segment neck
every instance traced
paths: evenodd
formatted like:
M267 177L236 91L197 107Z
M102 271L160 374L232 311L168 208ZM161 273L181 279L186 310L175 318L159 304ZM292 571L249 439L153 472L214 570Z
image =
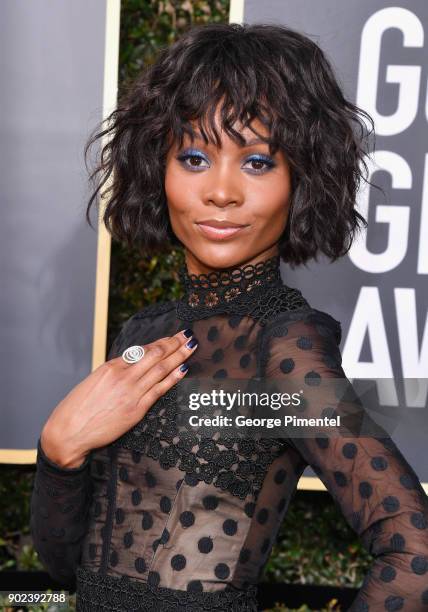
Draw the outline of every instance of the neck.
M192 253L186 249L185 254L185 262L186 270L189 275L197 275L214 273L226 270L230 270L247 265L254 265L267 260L279 254L277 243L271 247L249 259L235 261L237 262L230 263L226 266L215 267L203 262Z
M282 282L280 271L280 258L278 254L264 260L226 268L211 270L206 273L195 274L190 272L187 266L182 266L179 272L180 279L184 293L183 302L195 311L215 311L229 306L236 303L256 299L259 294L266 293L270 288L281 286Z

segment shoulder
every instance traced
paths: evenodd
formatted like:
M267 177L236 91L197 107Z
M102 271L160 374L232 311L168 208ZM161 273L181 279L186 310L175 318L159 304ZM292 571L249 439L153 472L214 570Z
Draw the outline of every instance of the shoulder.
M309 307L309 304L300 291L296 288L283 284L267 291L260 290L257 294L257 298L253 311L258 319L261 327L269 327L275 323L281 315L298 312Z
M157 320L161 318L164 314L174 310L176 303L175 301L165 301L148 305L143 308L124 320L121 324L118 332L113 341L112 345L108 354L109 358L116 355L122 351L124 346L129 346L137 343L142 333L146 333L149 326Z
M291 326L298 327L300 331L305 328L308 333L333 338L336 344L340 344L342 336L341 322L336 319L328 312L312 307L308 301L297 288L289 287L284 284L284 293L282 297L285 308L280 311L275 313L266 326L265 331L265 335L272 336L279 335L284 336L284 331L288 330Z
M341 322L336 319L329 313L311 307L311 312L306 317L305 321L307 325L313 325L318 333L322 336L328 336L333 335L337 345L341 343L342 333Z
M295 372L298 367L317 371L318 367L327 368L333 372L339 377L343 376L340 344L342 336L341 323L328 313L309 306L282 313L269 325L262 340L261 350L263 355L261 362L265 361L267 368L277 368L277 364L284 362L285 370L280 366L282 372L288 373L290 366Z
M163 314L172 311L176 306L176 300L168 300L170 301L165 301L151 304L144 307L144 308L133 315L132 319L137 320L147 318L152 318Z
M149 304L126 319L124 321L121 325L121 331L124 333L135 327L140 327L143 321L150 323L156 318L175 309L176 301L166 301Z
M171 312L175 312L176 301L165 301L148 305L138 311L126 320L125 321L122 327L122 331L123 335L128 336L139 333L139 332L155 325L162 327L164 318L166 316Z

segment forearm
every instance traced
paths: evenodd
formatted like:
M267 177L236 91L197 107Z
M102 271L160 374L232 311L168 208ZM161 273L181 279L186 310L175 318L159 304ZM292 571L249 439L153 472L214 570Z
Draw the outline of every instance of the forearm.
M35 549L50 575L60 583L69 583L74 580L75 570L80 560L82 543L87 530L88 514L92 492L92 487L90 473L90 456L79 467L66 469L55 464L44 452L39 439L37 457L37 468L31 502L31 512L30 527Z
M362 534L362 539L365 545L375 558L351 607L349 612L357 612L364 609L371 610L403 610L408 609L416 612L426 610L428 605L428 509L416 504L413 510L409 509L395 515L393 525L388 526L388 519L384 522L373 523L368 531Z

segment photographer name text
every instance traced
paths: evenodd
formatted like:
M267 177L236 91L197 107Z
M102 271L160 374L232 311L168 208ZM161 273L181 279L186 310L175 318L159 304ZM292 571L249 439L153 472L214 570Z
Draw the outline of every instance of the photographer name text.
M318 417L308 418L286 415L282 418L275 417L247 417L240 415L233 417L218 415L214 417L200 417L196 415L189 416L189 424L194 427L263 427L268 428L293 426L294 427L322 427L331 426L333 427L340 426L340 414L335 417Z

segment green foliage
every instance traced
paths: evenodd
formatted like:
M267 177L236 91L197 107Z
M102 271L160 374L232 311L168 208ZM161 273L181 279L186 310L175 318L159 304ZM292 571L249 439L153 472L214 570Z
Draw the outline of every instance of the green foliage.
M34 468L10 468L5 465L0 467L0 571L19 569L25 570L42 568L32 545L29 527L30 505L31 492L33 487Z
M178 278L178 267L184 263L184 255L182 250L173 250L166 255L150 257L142 257L137 249L129 249L117 242L112 242L109 301L109 316L108 347L110 345L123 323L132 315L146 305L156 302L177 299L180 295L180 288Z
M154 0L150 1L134 0L122 0L120 38L119 81L122 86L138 74L142 67L153 63L159 49L175 41L181 33L191 25L216 22L228 22L230 0Z
M264 570L262 581L357 587L361 586L365 574L372 562L372 558L346 522L340 509L331 496L325 492L308 492L298 490L290 505L268 562Z

